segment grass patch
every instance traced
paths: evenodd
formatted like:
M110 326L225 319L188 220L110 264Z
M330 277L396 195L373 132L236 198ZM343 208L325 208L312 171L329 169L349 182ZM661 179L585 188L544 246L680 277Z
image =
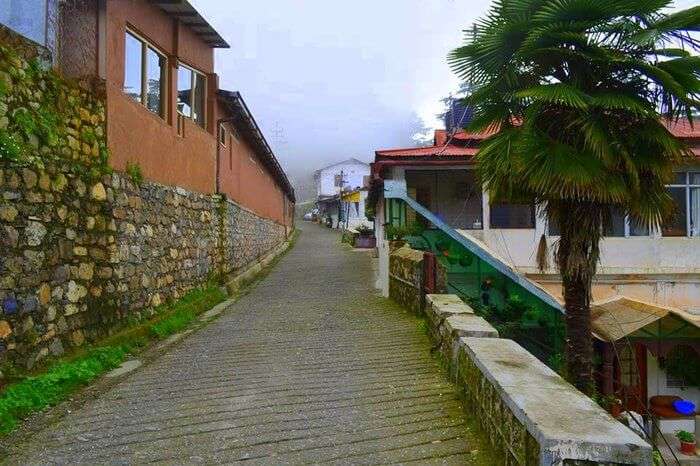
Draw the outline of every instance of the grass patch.
M149 328L151 335L159 339L163 339L186 328L198 315L208 310L226 299L226 294L218 286L211 286L207 288L194 290L175 303L168 314L156 322L151 324Z
M159 307L155 316L149 320L132 324L116 334L103 340L98 346L78 351L50 366L41 373L15 377L19 380L7 386L0 394L0 435L6 435L13 431L22 421L30 415L62 402L79 389L89 384L103 374L117 367L132 353L136 353L155 339L163 339L186 328L197 316L226 299L226 294L217 286L212 284L191 291L174 303Z
M60 363L52 367L45 373L35 377L29 377L22 381L7 387L0 397L0 434L5 435L14 430L21 420L33 413L54 405L66 399L72 392L88 384L105 372L119 366L128 354L128 349L124 347L114 347L109 346L92 349L84 356L73 361Z

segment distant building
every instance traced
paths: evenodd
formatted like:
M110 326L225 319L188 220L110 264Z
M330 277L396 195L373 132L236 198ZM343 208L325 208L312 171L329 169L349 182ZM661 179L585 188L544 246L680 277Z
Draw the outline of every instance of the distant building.
M362 224L370 224L365 215L365 202L367 195L367 190L365 186L365 182L370 173L370 165L354 158L350 158L344 161L333 164L318 170L313 174L316 187L316 200L319 211L319 218L321 222L327 223L334 228L354 228Z

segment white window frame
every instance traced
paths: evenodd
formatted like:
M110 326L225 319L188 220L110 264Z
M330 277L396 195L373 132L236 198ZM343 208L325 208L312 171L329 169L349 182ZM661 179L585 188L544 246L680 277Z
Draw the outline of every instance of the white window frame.
M141 102L135 102L143 106L151 113L158 116L163 119L166 119L167 115L168 77L168 56L160 50L157 46L132 29L128 27L125 30L125 42L126 40L126 35L130 35L141 43ZM148 49L150 49L163 59L165 64L165 72L161 84L161 95L160 112L154 112L148 106L148 53ZM124 65L126 68L126 49L124 55ZM124 92L124 86L122 86L122 92ZM134 99L130 97L130 100L134 101Z
M700 238L700 235L696 236L692 236L691 219L691 198L690 194L692 188L696 188L700 189L700 184L690 184L690 177L691 173L696 173L700 174L700 167L695 167L691 168L688 168L684 170L677 171L674 173L683 173L685 177L684 184L672 183L665 186L668 188L684 188L685 193L686 226L686 233L685 237L690 238ZM681 238L684 236L663 236L667 238Z
M191 116L188 116L177 110L180 115L193 121L198 126L202 128L206 128L207 120L207 91L209 83L206 74L205 74L186 64L181 61L178 61L178 68L181 67L190 71L191 75L190 81L192 86L190 94L190 100L189 104L191 111ZM194 101L196 93L196 82L195 75L198 75L202 77L204 84L204 94L202 113L202 124L201 126L195 121Z

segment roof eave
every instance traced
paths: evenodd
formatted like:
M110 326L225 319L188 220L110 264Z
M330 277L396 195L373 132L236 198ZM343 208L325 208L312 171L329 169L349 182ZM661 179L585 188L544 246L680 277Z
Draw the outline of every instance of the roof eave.
M188 27L206 43L213 48L230 48L230 46L223 38L199 12L192 6L188 0L150 0L151 3L162 9L165 13L181 22L184 25Z
M283 191L292 202L296 202L294 190L286 174L279 163L256 122L253 116L239 92L235 91L219 90L218 93L223 100L231 116L229 120L246 138L253 148L256 153L277 180Z

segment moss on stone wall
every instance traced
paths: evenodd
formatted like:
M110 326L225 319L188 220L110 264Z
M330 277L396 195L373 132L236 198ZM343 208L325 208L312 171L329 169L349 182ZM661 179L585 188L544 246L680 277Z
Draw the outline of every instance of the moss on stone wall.
M96 178L108 171L108 153L105 130L105 106L99 92L85 89L76 83L63 79L38 56L27 60L13 48L0 44L0 160L5 166L24 167L35 169L44 169L50 164L58 165L63 171L90 176Z

